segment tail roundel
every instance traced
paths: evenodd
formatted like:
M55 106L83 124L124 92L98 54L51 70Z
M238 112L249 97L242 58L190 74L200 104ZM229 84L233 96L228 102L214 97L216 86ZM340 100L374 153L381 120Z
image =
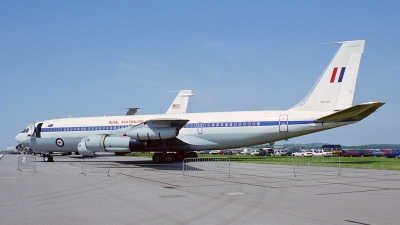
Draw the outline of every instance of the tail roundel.
M364 50L365 40L357 40L353 41L335 42L342 45L307 96L290 110L309 111L319 111L323 112L328 111L339 111L348 108L352 106L355 89L361 57Z

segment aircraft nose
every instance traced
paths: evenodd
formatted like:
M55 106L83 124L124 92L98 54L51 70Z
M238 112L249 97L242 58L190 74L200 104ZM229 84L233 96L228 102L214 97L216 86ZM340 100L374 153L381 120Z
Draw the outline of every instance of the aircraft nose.
M19 133L21 134L16 135L15 139L18 143L22 144L24 140L25 141L27 139L27 135L23 133Z

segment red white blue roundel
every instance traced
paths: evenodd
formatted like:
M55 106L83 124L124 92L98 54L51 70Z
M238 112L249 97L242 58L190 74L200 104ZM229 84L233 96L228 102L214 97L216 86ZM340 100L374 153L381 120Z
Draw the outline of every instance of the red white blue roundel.
M57 146L62 147L64 146L64 142L61 138L57 138L55 142Z

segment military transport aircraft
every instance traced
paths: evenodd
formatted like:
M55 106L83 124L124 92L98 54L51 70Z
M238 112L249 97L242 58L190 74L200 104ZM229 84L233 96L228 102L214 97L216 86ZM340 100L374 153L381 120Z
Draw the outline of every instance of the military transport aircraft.
M368 116L384 104L383 102L369 102L352 106L358 72L361 58L366 40L335 42L341 45L338 51L307 96L292 108L285 110L278 110L190 113L97 117L69 118L48 120L32 123L14 138L20 143L31 148L44 150L50 152L73 152L77 151L81 153L112 152L116 153L142 151L155 152L153 159L154 163L180 161L187 157L198 157L195 151L210 149L223 149L236 148L274 142L355 123L360 121Z

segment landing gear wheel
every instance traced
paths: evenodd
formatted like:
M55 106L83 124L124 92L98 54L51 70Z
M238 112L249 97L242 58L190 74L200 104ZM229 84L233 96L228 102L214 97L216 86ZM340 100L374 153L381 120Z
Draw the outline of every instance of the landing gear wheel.
M186 157L186 155L182 152L178 152L177 154L176 152L175 159L177 162L182 162Z
M195 152L190 152L187 154L188 158L198 158L198 154Z
M161 153L157 153L155 154L154 154L152 158L154 164L155 163L160 163L164 162L164 158L165 159L163 154Z
M43 161L46 162L54 162L53 156L51 155L46 155L48 154L44 155L43 156Z
M167 153L165 156L165 162L168 163L173 163L175 160L175 154L173 153Z

